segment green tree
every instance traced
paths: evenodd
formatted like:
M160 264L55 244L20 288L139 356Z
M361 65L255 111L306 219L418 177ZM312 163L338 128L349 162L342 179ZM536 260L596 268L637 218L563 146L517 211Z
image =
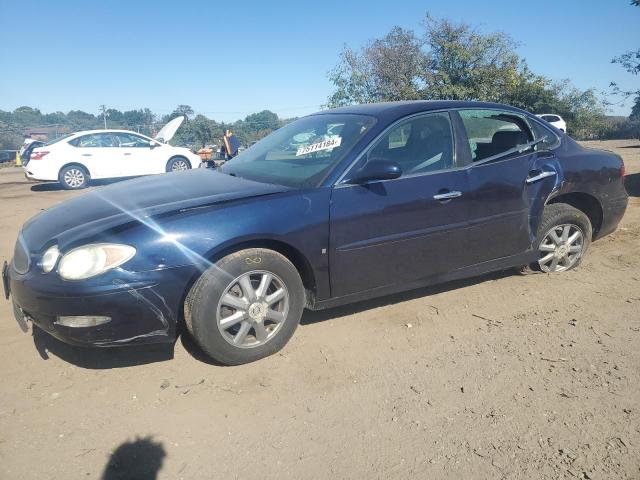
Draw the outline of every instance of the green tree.
M484 34L465 23L455 23L445 19L437 19L427 14L423 24L424 32L419 36L412 31L395 26L385 37L368 42L359 52L345 46L340 55L338 65L328 75L335 88L328 100L329 106L385 101L422 99L427 100L447 99L491 101L509 104L538 113L549 112L558 113L570 119L580 119L578 130L586 135L596 134L595 130L587 133L583 124L590 117L596 129L604 113L603 106L592 90L578 91L567 82L555 82L530 70L525 61L515 52L516 44L508 35L499 32Z

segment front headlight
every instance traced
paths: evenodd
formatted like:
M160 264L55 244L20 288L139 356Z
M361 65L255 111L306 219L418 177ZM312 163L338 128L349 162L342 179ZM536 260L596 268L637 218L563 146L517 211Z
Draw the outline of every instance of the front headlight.
M58 272L61 277L66 280L79 280L89 278L103 273L119 266L126 262L134 256L136 252L135 248L131 246L118 244L93 244L76 248L65 254L60 261Z

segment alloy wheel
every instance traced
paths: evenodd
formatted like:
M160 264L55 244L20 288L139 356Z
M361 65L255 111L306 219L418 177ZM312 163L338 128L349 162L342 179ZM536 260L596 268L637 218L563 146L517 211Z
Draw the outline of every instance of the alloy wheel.
M218 304L216 315L217 325L224 339L233 346L241 348L253 348L264 344L274 337L281 328L287 316L290 303L289 293L283 281L273 273L265 271L252 271L241 275L232 281L224 291Z
M179 171L188 170L188 166L186 162L184 160L178 159L173 162L171 168L172 171Z
M72 188L78 188L83 184L85 180L85 176L83 172L79 169L75 168L71 168L65 172L64 176L64 180L67 185Z
M539 249L540 256L538 263L541 270L548 273L566 271L578 263L584 251L584 235L581 229L577 225L569 224L555 226L548 231L540 244Z

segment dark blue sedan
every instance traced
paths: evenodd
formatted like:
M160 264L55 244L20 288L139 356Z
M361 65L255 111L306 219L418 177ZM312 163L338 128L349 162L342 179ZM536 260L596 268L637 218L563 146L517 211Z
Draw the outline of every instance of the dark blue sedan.
M591 241L614 231L627 206L622 158L612 153L582 148L569 137L525 111L500 104L438 101L374 104L322 111L284 126L215 171L203 169L129 181L99 189L46 210L23 225L12 261L3 271L6 295L12 295L16 317L23 327L30 321L63 341L79 345L110 346L174 341L181 322L207 354L225 364L242 364L270 355L282 348L292 336L305 308L319 309L445 281L520 266L552 274L578 267Z

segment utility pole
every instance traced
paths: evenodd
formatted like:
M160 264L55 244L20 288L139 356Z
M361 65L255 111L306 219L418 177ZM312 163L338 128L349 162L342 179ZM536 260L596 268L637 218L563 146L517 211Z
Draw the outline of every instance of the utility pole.
M103 115L104 125L104 129L107 129L106 118L106 107L104 104L100 106L100 109Z

